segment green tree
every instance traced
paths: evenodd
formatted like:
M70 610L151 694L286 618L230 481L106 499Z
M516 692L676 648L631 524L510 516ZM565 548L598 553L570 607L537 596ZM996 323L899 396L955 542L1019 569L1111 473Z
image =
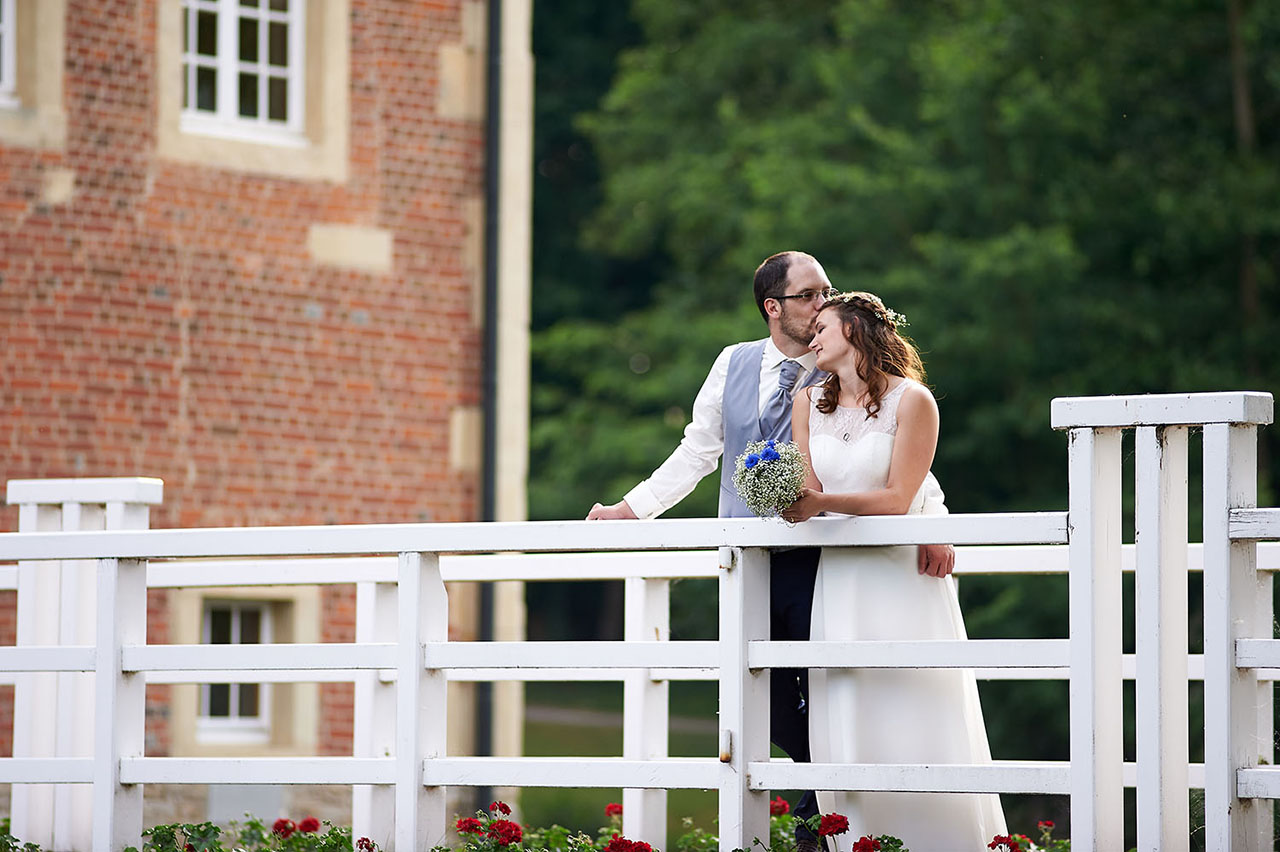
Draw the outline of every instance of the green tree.
M639 41L622 53L608 94L577 123L600 163L599 207L583 223L581 254L641 265L650 275L615 279L629 295L615 311L583 311L553 321L536 337L532 505L538 517L580 517L593 500L614 501L670 452L709 364L721 345L763 333L748 294L751 271L764 256L785 248L802 248L820 257L838 287L874 290L910 318L943 413L936 469L953 511L1061 509L1066 505L1065 440L1049 427L1049 400L1067 395L1274 388L1280 366L1269 350L1280 315L1280 5L1252 0L1085 0L1070 4L1029 4L998 0L906 4L882 0L766 2L759 0L632 0ZM1048 624L1065 636L1065 597L1034 583L965 581L963 589L973 635L1035 635ZM988 700L996 744L1032 717L1066 730L1061 690L1043 685L1016 692L1016 702ZM1263 429L1261 502L1275 500L1277 432ZM710 515L714 498L695 494L681 509ZM584 277L575 284L598 296L601 283Z

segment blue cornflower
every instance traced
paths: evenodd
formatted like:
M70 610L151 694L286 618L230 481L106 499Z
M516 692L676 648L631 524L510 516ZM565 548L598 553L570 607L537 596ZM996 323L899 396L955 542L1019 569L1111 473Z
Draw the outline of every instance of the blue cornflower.
M761 460L761 456L757 454L753 453L748 455L744 461L744 465L746 469L753 469Z

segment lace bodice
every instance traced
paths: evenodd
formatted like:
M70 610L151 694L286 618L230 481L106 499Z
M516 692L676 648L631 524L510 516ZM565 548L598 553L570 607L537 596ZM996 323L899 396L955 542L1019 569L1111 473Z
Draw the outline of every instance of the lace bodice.
M868 416L864 407L839 407L828 415L817 410L817 401L822 396L816 389L811 393L809 430L810 454L814 472L827 493L853 493L884 488L887 483L897 425L898 405L908 385L915 383L906 378L886 393L875 417ZM910 513L919 513L923 508L925 488L923 484L910 509Z
M821 397L820 389L815 389L811 394L810 435L828 435L849 444L857 443L863 436L873 433L880 433L892 436L896 434L897 424L897 407L910 380L904 380L887 392L881 400L881 406L874 417L868 416L864 407L837 407L831 414L825 414L818 410L817 402Z

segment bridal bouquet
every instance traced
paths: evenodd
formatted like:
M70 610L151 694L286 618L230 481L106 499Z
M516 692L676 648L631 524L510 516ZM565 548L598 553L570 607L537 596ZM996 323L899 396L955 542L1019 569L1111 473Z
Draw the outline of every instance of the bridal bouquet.
M761 517L775 516L788 507L799 497L805 481L807 472L804 458L796 443L771 441L750 442L743 453L736 460L732 482L738 494L754 514Z

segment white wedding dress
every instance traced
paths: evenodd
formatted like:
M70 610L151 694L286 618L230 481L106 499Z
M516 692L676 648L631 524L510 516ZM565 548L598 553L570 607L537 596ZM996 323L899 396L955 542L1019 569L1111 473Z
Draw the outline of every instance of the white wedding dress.
M809 725L812 761L816 763L964 764L990 762L991 758L973 671L953 669L815 669L810 672ZM918 573L916 546L824 548L818 568L810 639L834 641L871 640L963 639L966 635L953 578L939 579ZM912 852L950 852L985 849L994 835L1007 833L998 796L989 794L855 793L818 793L820 811L848 816L851 831L835 838L840 852L847 852L859 836L888 834L900 838ZM876 417L868 419L864 408L840 408L826 416L810 403L810 453L814 472L827 493L850 493L884 488L887 480L895 434L897 405L910 381L906 379L887 393ZM909 512L920 513L924 504L923 486Z

